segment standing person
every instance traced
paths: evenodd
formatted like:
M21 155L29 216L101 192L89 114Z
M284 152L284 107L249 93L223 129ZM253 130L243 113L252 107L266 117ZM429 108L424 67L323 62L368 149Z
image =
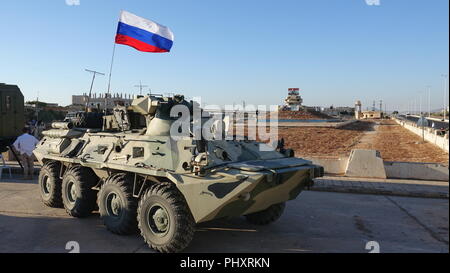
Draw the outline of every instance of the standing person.
M21 162L24 169L24 179L33 179L34 165L34 158L33 151L39 141L33 136L29 134L29 129L25 127L22 131L24 133L20 136L19 136L13 144L15 150L19 152L19 157Z

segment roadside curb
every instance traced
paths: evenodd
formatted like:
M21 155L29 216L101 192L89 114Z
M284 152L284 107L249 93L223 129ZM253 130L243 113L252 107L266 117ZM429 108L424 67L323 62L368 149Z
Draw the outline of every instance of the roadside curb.
M436 193L416 192L418 193L410 192L405 192L385 190L386 191L380 190L372 190L363 188L357 189L352 188L326 187L312 187L309 191L328 192L348 193L357 194L383 195L395 196L408 197L424 198L443 199L449 199L449 193Z
M413 181L409 184L404 182L401 183L394 180L384 181L368 181L364 182L361 180L354 180L330 179L324 178L326 179L316 179L313 187L311 187L310 191L334 192L360 194L385 195L407 197L429 198L442 199L449 199L449 190L448 183L432 182L419 182Z

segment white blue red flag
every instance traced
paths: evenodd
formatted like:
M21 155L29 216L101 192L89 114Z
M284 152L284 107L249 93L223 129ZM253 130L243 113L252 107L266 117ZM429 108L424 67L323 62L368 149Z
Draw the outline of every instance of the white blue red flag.
M174 40L174 36L172 32L169 28L147 19L142 18L126 11L122 11L120 17L115 41L116 43L130 46L140 51L147 52L170 52Z

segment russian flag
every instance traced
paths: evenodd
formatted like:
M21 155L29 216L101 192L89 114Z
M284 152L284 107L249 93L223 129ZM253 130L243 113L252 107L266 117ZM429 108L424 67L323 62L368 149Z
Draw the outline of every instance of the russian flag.
M130 46L140 51L147 52L156 52L160 53L165 52L170 52L174 40L174 36L172 32L169 28L152 21L140 17L126 11L122 11L120 17L117 32L115 39L116 43Z

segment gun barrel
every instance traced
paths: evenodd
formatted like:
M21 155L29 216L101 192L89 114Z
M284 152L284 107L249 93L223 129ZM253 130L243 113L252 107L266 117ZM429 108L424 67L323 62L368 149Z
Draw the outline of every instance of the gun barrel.
M73 123L71 122L54 122L51 124L52 128L57 129L72 129L73 127Z

